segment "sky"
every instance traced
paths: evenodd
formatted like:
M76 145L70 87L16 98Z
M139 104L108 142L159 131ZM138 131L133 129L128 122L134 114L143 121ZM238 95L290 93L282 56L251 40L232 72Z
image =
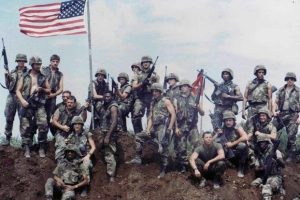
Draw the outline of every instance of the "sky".
M254 79L253 70L256 65L263 64L267 67L266 79L272 84L279 88L284 84L284 77L287 71L295 72L299 80L300 27L300 0L253 0L249 1L239 0L163 0L149 0L145 1L139 0L90 0L93 70L93 74L99 67L104 68L115 78L121 72L126 72L131 76L131 64L140 60L142 56L149 55L153 57L160 56L155 70L163 78L165 66L168 66L168 73L173 72L179 75L180 79L188 79L192 81L196 78L197 70L203 68L205 72L216 80L221 82L221 70L228 67L234 70L234 82L238 84L243 92L248 81ZM29 57L37 54L42 58L44 66L48 65L50 56L55 53L61 56L60 70L64 73L64 88L72 91L79 101L83 102L87 95L87 89L89 81L88 42L88 35L58 36L39 38L29 37L19 32L19 8L26 6L59 2L55 0L12 0L3 2L0 11L0 37L4 38L7 52L10 70L16 66L14 60L17 53L24 53ZM7 90L0 89L0 136L3 132L5 123L4 112ZM203 119L203 130L210 130L209 110L213 111L213 105L204 99L204 108L207 114ZM205 93L210 96L214 86L207 81L206 84ZM17 121L14 130L14 135L19 135ZM1 75L0 82L4 83L4 75ZM4 69L0 69L0 73L4 73ZM1 67L4 60L0 59Z

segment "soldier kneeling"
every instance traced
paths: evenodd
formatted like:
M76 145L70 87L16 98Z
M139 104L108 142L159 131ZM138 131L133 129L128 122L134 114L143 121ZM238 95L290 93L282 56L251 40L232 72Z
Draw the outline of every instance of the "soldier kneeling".
M60 190L62 193L62 200L68 200L75 199L75 190L84 186L88 185L88 171L82 162L78 158L79 154L79 150L73 145L68 145L65 151L65 157L58 165L53 172L55 178L48 178L48 179L45 185L45 192L47 200L53 200L53 188Z

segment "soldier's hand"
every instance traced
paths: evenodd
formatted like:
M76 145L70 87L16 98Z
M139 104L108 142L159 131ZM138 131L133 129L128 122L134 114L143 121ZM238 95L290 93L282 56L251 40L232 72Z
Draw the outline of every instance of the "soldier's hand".
M104 138L103 144L104 142L104 145L108 145L109 143L110 138L107 136Z
M70 131L70 127L66 125L65 124L62 128L63 131L65 132L69 132Z
M195 176L199 178L200 176L201 178L201 174L199 170L197 169L195 169L194 172Z
M260 136L262 134L258 131L256 131L255 134L256 136Z
M50 93L47 97L49 99L54 98L56 95L54 93Z
M28 108L29 104L26 100L22 101L21 100L22 107L27 108Z
M222 93L222 97L225 98L229 98L231 96L225 93Z
M233 142L229 142L225 143L225 145L226 148L231 148L233 146L232 143Z
M75 189L75 187L70 185L65 185L65 189L64 187L65 191L71 191Z
M90 160L90 157L88 153L86 156L82 158L82 162L86 164L88 164Z
M150 136L151 134L150 130L146 130L146 134Z
M176 128L175 131L176 136L180 137L181 136L181 132L179 128Z
M203 168L205 172L206 171L207 171L210 165L210 163L208 162L206 162Z
M246 116L246 114L244 110L242 112L242 117L245 121L247 119Z

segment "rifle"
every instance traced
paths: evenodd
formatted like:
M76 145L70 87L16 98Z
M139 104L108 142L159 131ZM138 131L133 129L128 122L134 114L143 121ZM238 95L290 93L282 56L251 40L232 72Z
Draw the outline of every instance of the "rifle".
M197 108L199 104L200 100L200 96L202 92L202 87L198 87L196 92L196 96L195 103L196 107L193 112L192 117L192 119L190 125L190 131L192 127L193 126L196 124L197 124L198 108ZM204 71L205 70L201 69L198 74L198 76L202 76Z
M148 80L152 75L155 69L156 63L159 57L160 56L157 56L155 61L152 66L149 72L145 78L142 82L142 86L145 86L149 84L149 80Z
M4 68L7 72L8 74L6 74L6 78L5 85L7 86L5 86L1 83L0 82L1 87L4 87L2 88L7 89L9 84L8 82L9 76L9 72L8 63L7 55L4 43L4 39L2 37L2 42L3 46L2 53L4 64Z
M165 66L165 75L164 79L163 90L166 91L167 89L167 66Z
M112 85L112 91L114 95L116 91L118 89L118 85L113 78L114 77L111 77Z
M229 94L228 93L230 92L227 87L222 84L220 84L216 81L206 74L203 75L207 78L205 79L207 79L211 82L213 83L216 88L212 96L212 100L215 101L215 98L223 93Z

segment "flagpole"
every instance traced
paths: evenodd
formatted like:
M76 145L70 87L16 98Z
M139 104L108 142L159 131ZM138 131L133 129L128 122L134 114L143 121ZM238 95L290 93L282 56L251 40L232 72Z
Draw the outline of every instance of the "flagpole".
M204 76L202 83L201 88L202 86L202 96L201 94L202 98L200 100L201 110L202 108L204 112L204 106L203 108L204 103L204 99L203 101L204 95L205 82L205 78ZM203 117L201 114L200 119L200 135L202 135L203 131Z
M92 83L93 79L92 72L92 55L91 38L91 33L90 16L90 9L89 0L85 0L87 1L87 13L88 29L88 39L89 55L89 66L90 76L90 80L91 102L91 114L92 112L91 121L91 126L93 130L94 128L94 109L92 100L93 98L93 90Z

